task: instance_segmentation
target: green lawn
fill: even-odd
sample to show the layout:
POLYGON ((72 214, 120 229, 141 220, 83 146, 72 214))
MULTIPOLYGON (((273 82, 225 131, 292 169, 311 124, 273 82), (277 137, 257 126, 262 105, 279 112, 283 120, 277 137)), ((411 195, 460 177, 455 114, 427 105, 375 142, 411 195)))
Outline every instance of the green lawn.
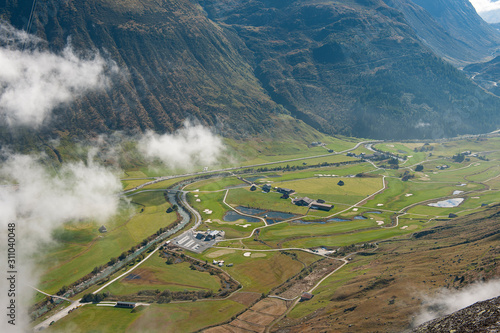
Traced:
POLYGON ((123 207, 120 213, 110 221, 106 223, 108 233, 100 234, 97 230, 99 225, 95 223, 85 222, 67 224, 54 233, 59 236, 57 244, 49 246, 47 254, 38 260, 40 269, 43 273, 40 280, 39 288, 50 293, 54 293, 64 285, 68 285, 91 272, 94 267, 105 264, 113 257, 117 257, 124 251, 137 244, 145 238, 153 234, 160 228, 172 224, 177 218, 175 213, 165 214, 166 209, 171 206, 165 200, 162 192, 144 192, 131 197, 133 201, 145 205, 145 207, 134 204, 130 207, 123 207), (144 207, 144 212, 140 212, 144 207))
POLYGON ((123 309, 111 307, 105 307, 93 305, 86 305, 80 308, 79 308, 68 315, 48 328, 45 332, 67 332, 78 333, 91 332, 95 333, 120 332, 125 332, 126 329, 145 312, 133 313, 131 309, 123 309))
POLYGON ((154 290, 159 289, 160 291, 167 290, 175 291, 192 290, 211 290, 215 292, 220 288, 220 283, 218 278, 206 272, 194 271, 189 268, 190 264, 186 262, 169 265, 166 264, 166 259, 160 257, 159 255, 155 254, 144 263, 133 271, 131 274, 139 276, 139 279, 127 279, 127 276, 112 284, 105 289, 114 295, 123 295, 132 294, 142 290, 154 290))

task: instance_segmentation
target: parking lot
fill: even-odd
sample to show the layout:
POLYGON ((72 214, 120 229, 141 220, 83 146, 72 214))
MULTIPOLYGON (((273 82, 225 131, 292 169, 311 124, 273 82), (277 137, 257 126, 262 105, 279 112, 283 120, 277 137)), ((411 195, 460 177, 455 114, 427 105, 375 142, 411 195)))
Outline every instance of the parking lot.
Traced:
POLYGON ((217 242, 216 238, 208 241, 204 239, 200 239, 196 238, 197 233, 192 230, 189 230, 177 237, 172 240, 171 244, 178 246, 185 249, 196 253, 200 253, 209 248, 213 246, 217 242))

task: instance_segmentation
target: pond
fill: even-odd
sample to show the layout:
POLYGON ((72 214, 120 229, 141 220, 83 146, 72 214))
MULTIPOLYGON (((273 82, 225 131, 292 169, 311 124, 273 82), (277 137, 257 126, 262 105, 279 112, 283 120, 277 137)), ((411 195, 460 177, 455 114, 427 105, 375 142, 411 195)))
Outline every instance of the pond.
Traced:
POLYGON ((450 199, 436 202, 437 203, 431 203, 427 205, 433 207, 446 208, 451 208, 456 207, 462 203, 465 199, 463 198, 452 198, 454 199, 450 199))
POLYGON ((262 213, 266 211, 254 208, 248 208, 243 206, 239 206, 235 208, 245 214, 253 215, 257 215, 262 213))
POLYGON ((351 221, 347 219, 337 218, 333 218, 326 221, 329 222, 346 222, 351 221))
POLYGON ((230 210, 224 215, 223 220, 227 222, 233 222, 242 219, 246 220, 248 222, 253 223, 260 222, 260 220, 256 218, 242 215, 234 211, 230 210))
POLYGON ((294 221, 294 222, 302 224, 324 224, 327 222, 321 221, 308 221, 296 220, 298 221, 294 221))
POLYGON ((361 215, 357 215, 359 216, 355 216, 354 219, 355 220, 362 220, 367 219, 367 218, 361 215))
POLYGON ((365 212, 365 214, 381 214, 381 212, 379 211, 369 211, 365 212))
POLYGON ((279 212, 274 211, 270 211, 265 214, 265 217, 277 219, 287 219, 291 218, 295 216, 294 214, 279 212))

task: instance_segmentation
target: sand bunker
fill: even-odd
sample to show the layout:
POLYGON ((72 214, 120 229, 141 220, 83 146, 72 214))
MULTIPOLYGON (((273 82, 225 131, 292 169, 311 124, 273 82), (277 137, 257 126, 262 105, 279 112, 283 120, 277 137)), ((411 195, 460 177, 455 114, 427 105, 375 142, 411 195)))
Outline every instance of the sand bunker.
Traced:
POLYGON ((243 255, 243 256, 248 257, 250 257, 252 253, 250 252, 245 252, 243 255))
POLYGON ((244 225, 240 225, 244 228, 246 228, 252 225, 250 224, 246 224, 244 225))
POLYGON ((208 219, 204 221, 207 223, 212 223, 211 219, 208 219))
POLYGON ((403 230, 405 229, 408 228, 408 226, 404 226, 400 228, 403 230))
POLYGON ((409 193, 405 194, 405 197, 409 197, 413 195, 412 193, 409 193))
POLYGON ((462 193, 465 191, 456 190, 451 194, 453 195, 457 195, 462 193))
POLYGON ((385 205, 380 203, 376 205, 379 207, 383 206, 385 205))
POLYGON ((378 225, 383 225, 384 223, 384 221, 376 221, 378 225))
POLYGON ((355 212, 358 211, 358 208, 353 208, 354 213, 355 212))
POLYGON ((196 196, 196 198, 200 196, 198 195, 194 195, 195 198, 196 196))
POLYGON ((211 214, 214 212, 212 210, 206 209, 202 211, 207 214, 211 214))
POLYGON ((201 199, 196 199, 196 202, 201 202, 201 199))

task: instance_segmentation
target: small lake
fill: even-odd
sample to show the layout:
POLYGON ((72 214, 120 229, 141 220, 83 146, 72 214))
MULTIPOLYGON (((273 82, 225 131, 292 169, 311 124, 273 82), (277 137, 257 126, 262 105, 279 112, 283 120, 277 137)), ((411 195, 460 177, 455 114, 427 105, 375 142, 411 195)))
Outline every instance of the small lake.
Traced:
POLYGON ((362 220, 367 219, 367 218, 361 215, 357 215, 359 216, 355 216, 354 219, 355 220, 362 220))
POLYGON ((239 206, 235 208, 245 214, 253 215, 257 215, 262 213, 266 211, 254 208, 248 208, 243 206, 239 206))
POLYGON ((263 215, 265 215, 265 217, 273 219, 288 219, 293 217, 296 215, 287 213, 272 211, 270 211, 263 215))
POLYGON ((446 208, 451 208, 459 206, 465 199, 463 198, 452 198, 454 199, 450 199, 436 202, 437 203, 431 203, 427 205, 433 207, 446 208))
POLYGON ((351 221, 347 219, 337 218, 333 218, 326 221, 329 222, 346 222, 351 221))
POLYGON ((321 221, 316 222, 312 221, 308 221, 296 220, 298 221, 294 221, 294 222, 302 224, 325 224, 325 222, 321 221))
POLYGON ((381 214, 381 212, 379 211, 367 211, 369 212, 365 212, 365 214, 381 214))
POLYGON ((232 222, 242 219, 246 220, 248 222, 253 223, 260 222, 260 220, 256 218, 245 216, 237 213, 237 212, 230 210, 224 215, 223 220, 227 222, 232 222))
POLYGON ((265 178, 265 176, 255 176, 251 177, 243 177, 247 180, 251 182, 254 182, 259 179, 265 178))

